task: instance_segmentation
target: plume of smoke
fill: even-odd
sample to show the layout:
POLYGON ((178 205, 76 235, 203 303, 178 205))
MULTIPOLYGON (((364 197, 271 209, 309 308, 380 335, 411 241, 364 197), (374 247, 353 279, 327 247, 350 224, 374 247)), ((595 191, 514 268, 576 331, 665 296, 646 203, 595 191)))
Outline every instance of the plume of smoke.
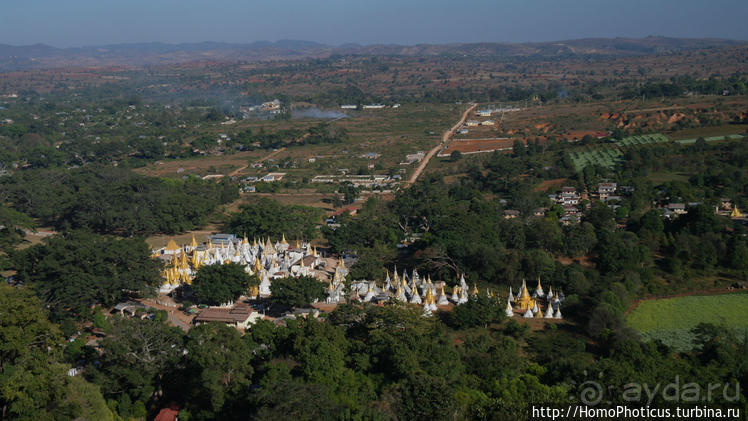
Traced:
POLYGON ((292 118, 297 119, 311 118, 316 119, 339 119, 348 117, 346 114, 338 111, 322 110, 315 107, 300 109, 296 110, 292 110, 292 118))

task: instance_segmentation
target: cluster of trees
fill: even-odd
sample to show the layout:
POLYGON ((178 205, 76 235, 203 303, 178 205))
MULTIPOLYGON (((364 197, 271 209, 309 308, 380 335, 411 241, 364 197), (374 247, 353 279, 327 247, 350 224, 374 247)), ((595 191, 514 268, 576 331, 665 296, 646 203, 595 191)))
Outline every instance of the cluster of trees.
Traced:
POLYGON ((66 318, 71 313, 80 317, 88 316, 93 305, 111 306, 132 296, 149 295, 160 283, 161 262, 150 257, 150 247, 141 239, 125 239, 99 235, 82 231, 71 231, 64 234, 50 237, 43 243, 20 250, 11 252, 14 268, 18 271, 16 277, 34 289, 52 311, 55 318, 66 318))
POLYGON ((304 130, 300 129, 283 129, 270 133, 266 132, 262 126, 258 132, 253 132, 250 128, 238 133, 232 142, 242 144, 244 150, 251 150, 256 148, 265 149, 276 149, 289 146, 298 146, 306 144, 339 143, 347 140, 348 136, 345 129, 336 125, 328 123, 321 123, 304 130))
POLYGON ((285 206, 278 202, 267 198, 261 198, 253 202, 240 207, 240 211, 232 216, 225 227, 226 231, 252 237, 264 238, 268 236, 278 240, 284 233, 288 240, 297 239, 313 239, 316 235, 316 225, 321 222, 323 213, 320 209, 297 205, 285 206))
POLYGON ((243 266, 233 263, 228 264, 204 266, 200 268, 192 282, 191 289, 198 302, 210 305, 221 305, 227 303, 233 302, 242 295, 246 295, 250 287, 259 285, 259 281, 256 275, 250 275, 245 271, 243 266))
MULTIPOLYGON (((399 418, 424 420, 525 418, 531 405, 580 402, 587 380, 599 381, 605 389, 605 398, 615 404, 629 404, 630 395, 616 393, 632 383, 651 385, 693 380, 705 388, 710 383, 729 384, 728 393, 715 393, 711 405, 745 405, 745 395, 733 385, 746 380, 746 340, 720 328, 704 324, 696 329, 694 353, 675 355, 663 344, 641 343, 626 330, 605 330, 594 343, 568 325, 537 332, 503 316, 501 302, 481 295, 446 316, 425 318, 417 308, 406 306, 341 305, 323 320, 309 319, 288 320, 285 327, 261 320, 244 334, 222 324, 204 324, 184 332, 159 320, 112 316, 101 323, 106 334, 97 351, 77 341, 64 345, 58 327, 47 319, 39 301, 26 290, 0 285, 0 304, 15 311, 0 313, 0 337, 3 341, 0 371, 0 404, 5 418, 73 419, 149 418, 166 406, 179 406, 179 419, 366 419, 381 420, 399 418), (64 374, 71 363, 84 365, 83 376, 69 377, 64 374)), ((658 392, 650 403, 645 393, 637 403, 659 407, 676 405, 658 392)))
POLYGON ((184 180, 152 178, 138 175, 126 169, 98 166, 89 166, 73 170, 55 169, 19 172, 3 178, 0 189, 11 208, 38 219, 40 224, 54 226, 57 230, 74 229, 85 229, 104 234, 113 234, 125 236, 183 232, 202 225, 218 206, 229 202, 238 197, 237 187, 225 183, 217 184, 194 178, 184 180))
POLYGON ((79 377, 67 376, 70 365, 66 363, 63 351, 64 339, 58 326, 49 321, 40 301, 29 289, 13 288, 2 282, 0 288, 0 330, 0 419, 36 419, 47 420, 80 419, 115 420, 115 416, 107 406, 99 387, 79 377))
MULTIPOLYGON (((674 192, 670 185, 655 187, 640 175, 667 159, 654 153, 652 160, 618 174, 602 169, 573 174, 569 184, 596 188, 600 179, 607 178, 635 187, 635 192, 624 196, 616 211, 599 201, 579 204, 584 217, 579 225, 562 226, 557 219, 563 210, 549 204, 543 193, 533 190, 535 179, 522 175, 526 166, 535 159, 531 153, 517 158, 496 154, 485 161, 483 168, 471 169, 461 182, 448 186, 437 178, 429 179, 401 192, 390 203, 370 199, 356 217, 342 216, 336 229, 324 228, 323 232, 334 251, 354 253, 360 258, 351 270, 355 278, 379 279, 391 265, 417 266, 448 282, 455 282, 459 274, 504 288, 539 276, 548 284, 567 293, 566 314, 587 325, 594 337, 612 328, 623 328, 623 312, 633 300, 643 295, 682 292, 690 289, 689 279, 720 275, 732 279, 747 279, 745 259, 748 253, 744 226, 714 214, 714 206, 723 195, 737 198, 739 205, 745 194, 745 169, 739 164, 745 155, 745 146, 730 142, 720 145, 694 145, 678 149, 678 171, 698 173, 697 167, 705 169, 700 182, 691 183, 695 196, 674 192), (665 195, 672 201, 693 197, 704 204, 688 209, 688 214, 667 221, 651 204, 663 200, 665 195), (503 207, 497 199, 484 197, 486 189, 507 196, 506 206, 521 210, 520 218, 504 220, 503 207), (551 206, 545 218, 533 217, 532 210, 542 205, 551 206), (403 243, 409 246, 398 254, 390 250, 403 243), (711 162, 711 170, 701 166, 711 162), (728 180, 730 173, 736 181, 728 180)), ((645 156, 648 152, 638 151, 637 156, 645 156)))
POLYGON ((622 94, 623 98, 650 97, 673 97, 683 95, 688 92, 708 95, 722 95, 725 90, 731 95, 745 95, 748 91, 748 81, 745 77, 739 76, 731 76, 727 78, 719 78, 711 77, 707 79, 697 79, 690 76, 673 77, 670 81, 658 82, 648 82, 637 88, 629 88, 624 90, 622 94))

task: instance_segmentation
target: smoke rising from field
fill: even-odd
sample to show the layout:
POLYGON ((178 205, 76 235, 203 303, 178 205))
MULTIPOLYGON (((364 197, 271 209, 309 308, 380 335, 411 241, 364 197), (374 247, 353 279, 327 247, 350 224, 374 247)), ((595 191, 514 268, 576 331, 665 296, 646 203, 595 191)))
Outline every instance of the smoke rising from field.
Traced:
POLYGON ((318 108, 312 107, 313 108, 308 108, 296 110, 292 110, 292 118, 297 119, 309 118, 318 119, 339 119, 348 117, 346 114, 338 111, 322 110, 318 108))

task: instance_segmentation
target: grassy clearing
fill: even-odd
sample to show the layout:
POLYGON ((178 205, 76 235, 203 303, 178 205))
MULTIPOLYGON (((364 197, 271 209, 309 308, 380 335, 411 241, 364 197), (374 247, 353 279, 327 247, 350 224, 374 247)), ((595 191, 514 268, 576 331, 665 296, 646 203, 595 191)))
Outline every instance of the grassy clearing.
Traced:
MULTIPOLYGON (((736 135, 713 136, 703 138, 707 142, 719 141, 726 140, 739 140, 744 138, 744 136, 735 134, 736 135)), ((699 138, 692 138, 689 139, 676 140, 677 143, 686 144, 692 144, 697 142, 699 138)))
POLYGON ((668 137, 675 140, 695 139, 699 137, 709 137, 731 135, 745 133, 748 129, 748 124, 726 124, 728 125, 691 128, 675 131, 671 133, 668 133, 668 137))
POLYGON ((748 294, 742 293, 708 296, 690 296, 642 301, 627 318, 628 324, 639 332, 646 339, 658 339, 679 351, 687 351, 691 349, 693 336, 690 331, 700 323, 709 323, 748 332, 748 294))

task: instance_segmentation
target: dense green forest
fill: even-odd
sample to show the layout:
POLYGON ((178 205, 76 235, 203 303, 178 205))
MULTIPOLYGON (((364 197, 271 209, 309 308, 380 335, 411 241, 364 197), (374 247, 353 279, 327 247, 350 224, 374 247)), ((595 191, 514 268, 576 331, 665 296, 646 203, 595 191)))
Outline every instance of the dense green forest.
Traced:
POLYGON ((319 209, 303 206, 285 206, 276 201, 266 198, 261 198, 239 207, 239 212, 233 214, 225 227, 225 231, 242 235, 246 235, 250 238, 256 238, 263 239, 269 236, 276 239, 284 235, 289 239, 314 239, 317 234, 316 226, 321 222, 323 212, 319 209))
POLYGON ((0 180, 0 189, 7 203, 15 209, 37 219, 41 225, 54 226, 57 230, 76 229, 85 229, 104 234, 113 234, 125 236, 183 232, 201 226, 218 206, 232 201, 238 197, 237 187, 224 183, 205 182, 196 177, 185 180, 160 179, 137 175, 129 170, 102 166, 87 166, 80 169, 69 170, 57 169, 22 171, 0 180))
MULTIPOLYGON (((262 320, 243 336, 233 328, 212 324, 194 327, 187 334, 158 320, 112 317, 101 323, 108 336, 100 342, 101 354, 77 341, 65 345, 56 326, 48 322, 39 301, 27 290, 0 285, 2 307, 18 310, 0 313, 0 335, 3 339, 0 398, 4 417, 52 419, 87 417, 112 420, 114 412, 125 419, 147 416, 174 402, 182 408, 179 419, 302 419, 380 420, 409 418, 416 420, 483 419, 527 419, 530 405, 577 402, 584 383, 596 379, 607 387, 605 398, 614 403, 629 403, 622 393, 628 383, 652 384, 676 380, 730 384, 730 393, 716 394, 710 405, 745 404, 733 385, 746 382, 746 341, 718 327, 703 325, 696 329, 695 352, 677 356, 658 343, 642 344, 623 327, 602 331, 593 343, 571 325, 534 333, 516 322, 504 320, 500 303, 488 298, 477 298, 444 319, 422 317, 420 311, 398 306, 344 305, 323 320, 289 320, 286 328, 262 320), (65 376, 65 365, 85 359, 98 361, 86 367, 83 378, 65 376)), ((675 405, 657 393, 649 403, 661 408, 675 405)))

